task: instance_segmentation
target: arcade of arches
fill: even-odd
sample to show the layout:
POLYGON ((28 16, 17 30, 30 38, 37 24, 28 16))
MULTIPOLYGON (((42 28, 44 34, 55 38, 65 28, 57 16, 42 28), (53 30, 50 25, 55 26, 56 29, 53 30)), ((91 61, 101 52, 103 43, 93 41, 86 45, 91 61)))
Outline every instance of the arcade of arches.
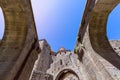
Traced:
POLYGON ((67 79, 77 80, 120 80, 120 56, 114 51, 109 42, 106 35, 106 25, 109 13, 111 12, 118 3, 120 3, 120 0, 87 0, 87 2, 80 29, 78 35, 76 44, 74 52, 65 50, 66 51, 60 51, 56 53, 52 51, 49 45, 46 40, 44 40, 38 41, 38 39, 34 20, 31 5, 31 1, 29 0, 1 0, 0 5, 3 11, 5 22, 5 32, 1 43, 0 44, 0 80, 30 80, 28 79, 35 80, 55 80, 59 73, 63 70, 68 69, 72 69, 77 75, 77 76, 71 72, 60 75, 59 79, 62 80, 69 80, 67 79))

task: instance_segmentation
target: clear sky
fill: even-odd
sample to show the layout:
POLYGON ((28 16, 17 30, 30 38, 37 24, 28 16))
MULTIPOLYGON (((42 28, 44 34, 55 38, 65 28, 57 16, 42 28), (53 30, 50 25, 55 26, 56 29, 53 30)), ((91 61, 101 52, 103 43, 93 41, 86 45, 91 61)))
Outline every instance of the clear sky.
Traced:
MULTIPOLYGON (((51 46, 51 48, 55 51, 56 51, 61 47, 63 47, 69 50, 73 50, 75 45, 77 35, 80 24, 82 17, 86 1, 87 0, 30 0, 32 1, 32 5, 35 19, 37 30, 39 39, 46 39, 51 46)), ((118 5, 112 12, 109 17, 108 19, 107 28, 107 34, 109 39, 120 39, 120 26, 119 28, 120 22, 120 5, 118 5)), ((1 9, 0 12, 0 39, 1 39, 4 32, 4 21, 1 9)))
POLYGON ((112 40, 110 39, 115 40, 117 40, 115 39, 120 40, 120 2, 111 13, 109 16, 107 26, 107 34, 109 39, 112 40))

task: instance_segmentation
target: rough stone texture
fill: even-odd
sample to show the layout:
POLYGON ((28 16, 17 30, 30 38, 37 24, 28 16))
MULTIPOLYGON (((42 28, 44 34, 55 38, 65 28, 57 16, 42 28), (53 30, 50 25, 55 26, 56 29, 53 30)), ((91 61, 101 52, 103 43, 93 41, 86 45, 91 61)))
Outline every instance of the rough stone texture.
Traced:
MULTIPOLYGON (((86 28, 89 27, 89 32, 88 30, 89 36, 88 41, 90 38, 90 44, 91 44, 90 48, 91 46, 97 54, 98 54, 104 58, 115 66, 120 69, 120 57, 116 54, 115 53, 111 46, 110 45, 108 40, 106 36, 106 27, 107 19, 109 14, 120 1, 120 0, 108 0, 110 1, 106 0, 91 0, 87 1, 87 3, 86 8, 84 13, 83 18, 80 29, 78 36, 77 45, 76 45, 77 47, 80 43, 81 45, 83 40, 84 35, 86 32, 86 28)), ((78 50, 81 48, 77 49, 78 50)))
POLYGON ((109 13, 113 10, 120 1, 120 0, 97 0, 97 1, 92 11, 91 12, 89 23, 89 29, 88 34, 89 32, 89 37, 91 44, 91 46, 95 52, 108 61, 113 65, 119 69, 120 69, 120 56, 117 55, 114 51, 110 45, 106 35, 106 25, 109 13))
POLYGON ((38 43, 40 44, 41 51, 39 55, 38 54, 38 58, 34 66, 32 74, 30 80, 49 80, 47 79, 51 80, 52 78, 53 77, 46 73, 46 72, 50 67, 51 62, 52 64, 52 58, 50 54, 51 53, 51 49, 49 45, 46 41, 47 40, 42 40, 38 43))
POLYGON ((88 31, 85 32, 87 32, 84 37, 83 43, 85 48, 84 50, 84 54, 82 58, 82 61, 86 68, 86 69, 90 75, 92 79, 93 80, 100 80, 98 79, 103 80, 119 80, 120 78, 120 70, 118 69, 116 69, 118 68, 114 66, 108 61, 95 52, 92 47, 89 46, 91 46, 90 43, 88 33, 88 31))
POLYGON ((120 40, 111 40, 110 43, 115 52, 120 56, 120 40))
POLYGON ((52 62, 49 69, 48 69, 46 73, 51 75, 53 76, 53 80, 68 80, 72 79, 79 80, 120 80, 120 56, 116 52, 118 51, 118 47, 116 51, 114 49, 116 46, 117 48, 120 43, 116 43, 119 41, 113 41, 109 42, 106 35, 106 25, 107 19, 109 14, 120 1, 120 0, 88 0, 86 6, 82 21, 80 29, 78 35, 76 46, 74 52, 66 51, 60 51, 55 55, 51 55, 51 56, 53 60, 53 64, 52 62), (111 45, 109 44, 112 43, 111 45))
POLYGON ((33 17, 31 5, 30 0, 0 0, 0 6, 2 9, 4 14, 5 26, 5 33, 3 37, 3 39, 0 43, 0 80, 27 80, 29 79, 33 66, 34 62, 37 58, 38 53, 38 49, 39 49, 37 45, 38 45, 38 40, 36 31, 33 17), (24 74, 24 78, 23 76, 24 74), (22 76, 22 79, 21 78, 22 76))
MULTIPOLYGON (((74 71, 74 73, 79 77, 77 78, 81 78, 80 63, 78 59, 77 60, 77 55, 74 54, 74 53, 67 51, 69 52, 61 52, 57 53, 57 55, 53 57, 55 57, 52 64, 50 65, 50 69, 47 70, 47 73, 53 76, 53 80, 60 80, 60 78, 59 77, 64 73, 67 71, 68 71, 68 74, 70 74, 68 77, 66 78, 70 77, 71 78, 70 75, 73 76, 71 75, 74 75, 69 73, 69 71, 74 71)), ((64 80, 63 78, 62 80, 64 80)), ((70 80, 69 78, 68 80, 70 80)))
MULTIPOLYGON (((88 41, 88 30, 87 30, 84 37, 83 44, 84 42, 84 47, 81 48, 85 51, 84 52, 82 57, 82 61, 80 60, 79 59, 78 55, 73 52, 65 50, 61 51, 59 51, 56 53, 55 54, 52 50, 52 54, 51 51, 50 46, 48 44, 45 40, 42 40, 38 43, 40 43, 41 50, 42 49, 37 61, 36 62, 34 67, 32 76, 31 80, 119 80, 120 78, 120 70, 118 69, 114 66, 99 55, 95 53, 93 49, 92 51, 92 47, 89 47, 90 41, 88 41), (87 39, 87 43, 86 41, 87 39)), ((119 44, 118 41, 110 41, 112 46, 113 45, 119 44)), ((115 47, 117 46, 113 46, 113 48, 115 47)))
POLYGON ((38 40, 34 21, 31 7, 30 0, 0 0, 0 5, 3 11, 5 19, 5 33, 2 41, 0 41, 0 80, 54 80, 86 80, 120 80, 120 63, 119 48, 120 43, 116 43, 119 41, 110 41, 110 44, 109 42, 106 35, 106 25, 108 16, 110 13, 119 2, 120 4, 120 0, 87 0, 87 2, 80 29, 78 34, 76 46, 74 52, 69 51, 62 49, 56 53, 52 51, 50 47, 46 41, 42 40, 38 44, 38 40), (30 78, 30 74, 31 72, 31 76, 30 78), (39 55, 37 54, 40 53, 39 55), (37 58, 38 55, 38 60, 37 58), (33 67, 34 64, 34 69, 33 67))
POLYGON ((111 46, 107 38, 106 33, 106 27, 107 19, 109 14, 120 1, 120 0, 88 0, 87 3, 83 17, 81 25, 79 32, 76 46, 75 51, 75 53, 79 55, 80 62, 81 61, 82 61, 84 66, 86 69, 89 75, 92 79, 89 80, 120 80, 120 56, 118 56, 111 46))

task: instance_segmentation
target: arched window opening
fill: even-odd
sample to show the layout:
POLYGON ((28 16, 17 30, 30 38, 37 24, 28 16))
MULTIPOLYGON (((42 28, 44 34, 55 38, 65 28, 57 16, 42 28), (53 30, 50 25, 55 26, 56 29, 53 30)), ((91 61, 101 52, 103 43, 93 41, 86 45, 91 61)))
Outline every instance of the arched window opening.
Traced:
POLYGON ((46 39, 50 45, 53 50, 57 52, 60 47, 63 47, 67 49, 68 50, 73 50, 74 46, 76 42, 76 39, 78 31, 80 24, 80 22, 82 18, 82 16, 84 9, 86 1, 87 0, 68 1, 70 0, 54 0, 50 1, 46 0, 31 0, 32 4, 33 11, 35 19, 37 30, 38 35, 39 39, 46 39))
POLYGON ((63 63, 61 59, 60 61, 60 65, 63 65, 63 63))
POLYGON ((118 4, 112 11, 109 15, 107 25, 107 36, 109 40, 120 40, 120 4, 118 4))
POLYGON ((0 8, 0 42, 2 40, 4 33, 4 28, 5 24, 4 21, 4 17, 3 12, 1 6, 0 8))
POLYGON ((74 71, 68 70, 64 70, 60 72, 57 76, 55 80, 80 80, 78 76, 74 71))
POLYGON ((109 15, 107 25, 107 36, 110 41, 110 43, 114 51, 119 55, 120 55, 120 51, 119 47, 120 41, 120 4, 118 4, 112 11, 109 15))

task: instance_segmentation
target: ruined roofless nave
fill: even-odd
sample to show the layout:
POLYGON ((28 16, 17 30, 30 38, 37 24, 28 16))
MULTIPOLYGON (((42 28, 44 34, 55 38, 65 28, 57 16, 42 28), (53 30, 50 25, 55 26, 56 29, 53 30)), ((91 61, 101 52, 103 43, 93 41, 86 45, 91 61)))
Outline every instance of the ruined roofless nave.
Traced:
POLYGON ((106 35, 106 25, 108 16, 113 9, 119 4, 120 0, 87 0, 86 6, 84 12, 80 28, 78 31, 78 34, 74 51, 72 51, 66 50, 62 48, 56 53, 52 51, 49 45, 46 40, 43 40, 39 41, 37 35, 35 23, 31 6, 31 1, 29 0, 0 0, 0 6, 2 9, 4 14, 5 24, 5 33, 3 37, 2 41, 0 41, 0 80, 120 80, 120 58, 119 53, 120 45, 119 41, 111 41, 109 42, 106 35))

